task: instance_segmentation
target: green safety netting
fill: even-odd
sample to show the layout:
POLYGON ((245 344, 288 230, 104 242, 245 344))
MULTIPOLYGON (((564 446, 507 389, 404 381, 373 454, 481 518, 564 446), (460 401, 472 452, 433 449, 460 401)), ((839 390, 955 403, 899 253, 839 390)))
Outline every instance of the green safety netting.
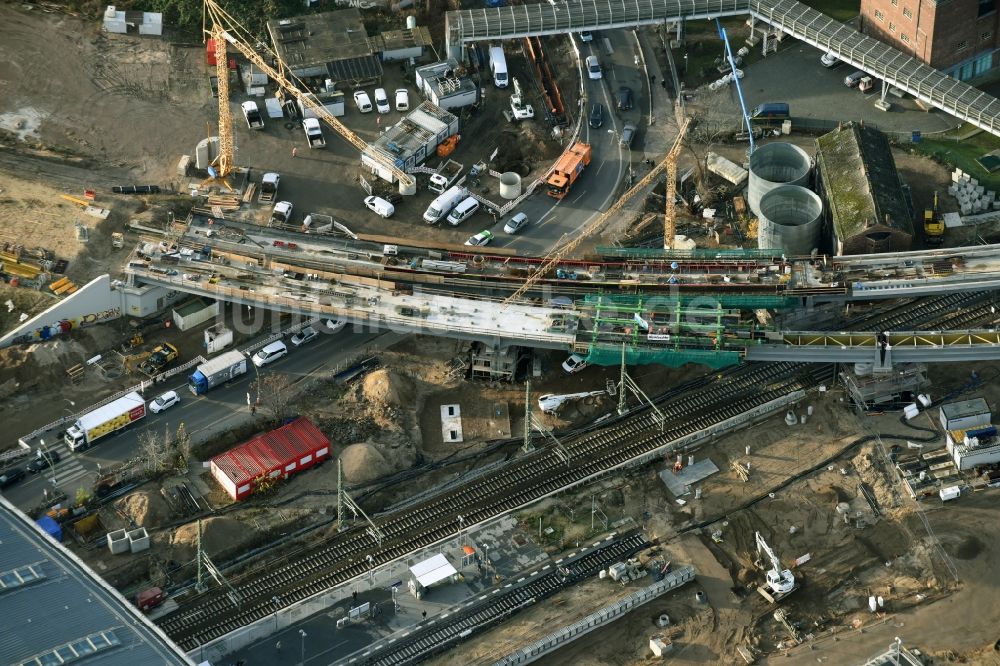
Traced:
POLYGON ((765 259, 779 258, 783 256, 783 250, 779 249, 734 248, 716 249, 703 248, 690 250, 666 250, 659 248, 597 246, 597 253, 605 257, 644 259, 765 259))
MULTIPOLYGON (((740 363, 741 357, 740 352, 691 349, 659 349, 626 347, 625 360, 627 365, 640 365, 657 364, 675 368, 691 363, 705 365, 714 369, 719 369, 740 363)), ((618 347, 591 345, 586 361, 591 364, 605 366, 617 366, 621 364, 622 349, 618 347)))
POLYGON ((692 305, 704 309, 709 309, 713 301, 725 309, 772 309, 793 307, 798 301, 794 298, 775 295, 743 294, 682 295, 678 296, 618 294, 607 294, 595 293, 586 295, 583 300, 584 306, 619 306, 627 308, 655 308, 658 304, 672 306, 678 299, 683 307, 692 305))

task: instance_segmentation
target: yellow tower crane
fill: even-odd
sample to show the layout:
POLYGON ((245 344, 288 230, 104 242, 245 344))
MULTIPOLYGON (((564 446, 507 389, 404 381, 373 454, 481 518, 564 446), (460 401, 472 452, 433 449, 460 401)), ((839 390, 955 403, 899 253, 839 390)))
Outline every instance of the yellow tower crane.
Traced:
POLYGON ((682 125, 674 142, 665 160, 667 171, 665 193, 664 228, 664 250, 673 249, 676 235, 676 227, 675 204, 677 180, 677 160, 691 119, 686 119, 682 125))
MULTIPOLYGON (((528 292, 537 281, 543 277, 559 262, 576 248, 580 243, 603 227, 610 218, 621 210, 632 197, 651 183, 666 169, 671 170, 676 180, 676 160, 683 137, 687 130, 690 121, 688 118, 682 125, 672 148, 663 161, 654 166, 651 171, 626 192, 601 215, 586 226, 572 239, 550 252, 533 272, 528 276, 520 287, 503 302, 503 307, 507 307, 528 292)), ((673 201, 669 191, 676 191, 668 185, 668 201, 673 201)), ((668 204, 668 211, 672 212, 673 206, 668 204)))
POLYGON ((218 182, 223 184, 228 190, 232 190, 226 179, 232 170, 234 161, 234 149, 232 119, 229 107, 229 78, 226 42, 223 28, 216 22, 209 33, 213 41, 218 89, 218 127, 219 153, 209 169, 210 178, 203 183, 218 182))
MULTIPOLYGON (((223 158, 228 156, 228 167, 232 169, 232 127, 228 97, 223 95, 223 76, 226 72, 225 43, 230 44, 261 71, 271 78, 279 87, 305 107, 311 110, 323 121, 350 143, 392 174, 399 181, 401 194, 414 194, 416 186, 413 176, 396 166, 390 158, 370 148, 369 144, 339 121, 324 107, 303 91, 307 86, 291 73, 285 75, 270 65, 265 58, 250 45, 256 42, 251 34, 213 0, 204 0, 204 15, 211 21, 211 29, 205 31, 214 38, 219 82, 220 150, 219 166, 223 165, 223 158), (224 144, 223 125, 228 126, 228 153, 224 144)), ((270 49, 262 44, 262 52, 276 62, 280 62, 279 57, 270 49)))

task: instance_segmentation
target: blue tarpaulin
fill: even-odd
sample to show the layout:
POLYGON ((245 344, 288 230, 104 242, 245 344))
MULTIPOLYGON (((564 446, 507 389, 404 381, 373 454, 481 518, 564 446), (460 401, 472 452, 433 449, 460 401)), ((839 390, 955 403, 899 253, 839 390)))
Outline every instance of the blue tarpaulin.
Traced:
POLYGON ((52 518, 48 516, 44 516, 36 521, 41 528, 54 539, 61 542, 62 538, 62 530, 60 525, 52 518))

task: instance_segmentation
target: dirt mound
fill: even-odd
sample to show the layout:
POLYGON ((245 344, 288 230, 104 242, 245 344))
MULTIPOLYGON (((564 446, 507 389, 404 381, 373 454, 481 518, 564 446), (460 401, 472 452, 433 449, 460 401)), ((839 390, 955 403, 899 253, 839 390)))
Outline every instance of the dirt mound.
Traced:
POLYGON ((414 398, 412 385, 409 379, 403 377, 391 370, 385 368, 381 368, 365 376, 362 388, 362 394, 365 400, 374 405, 409 406, 414 398))
MULTIPOLYGON (((234 550, 244 543, 253 540, 258 531, 249 525, 227 517, 212 517, 202 521, 202 546, 209 556, 214 556, 234 550)), ((172 559, 182 562, 190 561, 197 555, 198 523, 190 523, 177 529, 171 537, 172 559)))
POLYGON ((62 385, 65 375, 61 370, 80 363, 86 359, 86 351, 81 343, 70 339, 59 339, 54 341, 26 346, 17 346, 0 349, 0 399, 16 391, 22 392, 35 387, 52 388, 62 385))
POLYGON ((163 498, 157 493, 146 491, 137 491, 115 502, 116 508, 134 521, 137 526, 152 528, 158 527, 168 520, 171 512, 163 498))
POLYGON ((367 483, 373 480, 384 476, 392 471, 391 467, 381 452, 370 443, 359 443, 348 446, 342 453, 341 458, 345 480, 350 485, 367 483))

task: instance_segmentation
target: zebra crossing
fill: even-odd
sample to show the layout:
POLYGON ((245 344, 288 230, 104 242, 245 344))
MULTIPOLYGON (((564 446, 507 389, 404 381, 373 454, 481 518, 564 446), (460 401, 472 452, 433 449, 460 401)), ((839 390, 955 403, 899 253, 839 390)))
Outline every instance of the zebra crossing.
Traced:
POLYGON ((52 447, 62 459, 55 464, 53 469, 43 470, 38 474, 49 482, 54 478, 56 487, 65 492, 73 491, 72 484, 78 480, 91 474, 82 464, 79 458, 71 452, 68 446, 59 446, 58 448, 52 447))

